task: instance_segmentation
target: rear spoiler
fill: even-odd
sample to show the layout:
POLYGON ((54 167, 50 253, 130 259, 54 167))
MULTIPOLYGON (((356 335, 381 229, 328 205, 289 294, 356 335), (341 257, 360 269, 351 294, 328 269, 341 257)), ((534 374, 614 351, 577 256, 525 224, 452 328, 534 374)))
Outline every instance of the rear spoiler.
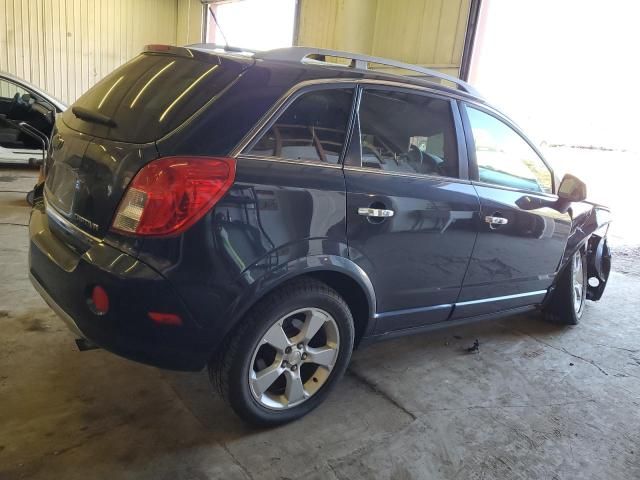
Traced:
POLYGON ((234 58, 242 58, 251 59, 256 52, 251 50, 235 47, 212 44, 201 43, 184 46, 178 46, 159 44, 151 44, 145 46, 142 53, 165 54, 187 58, 193 58, 206 61, 216 57, 213 55, 222 54, 233 55, 234 58))

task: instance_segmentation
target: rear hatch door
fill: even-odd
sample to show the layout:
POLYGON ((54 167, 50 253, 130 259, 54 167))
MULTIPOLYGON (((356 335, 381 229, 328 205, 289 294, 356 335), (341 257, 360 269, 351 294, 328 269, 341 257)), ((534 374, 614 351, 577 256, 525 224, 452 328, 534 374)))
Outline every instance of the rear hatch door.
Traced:
POLYGON ((185 126, 239 78, 242 72, 252 65, 253 60, 227 57, 175 47, 167 47, 158 52, 145 52, 121 67, 99 82, 58 118, 52 138, 45 188, 45 197, 49 206, 79 229, 95 237, 103 238, 108 231, 117 207, 133 177, 148 162, 158 157, 155 141, 185 126))
POLYGON ((63 124, 59 124, 54 134, 50 156, 51 164, 45 185, 45 196, 48 207, 55 209, 57 213, 81 230, 95 237, 103 238, 109 228, 116 209, 131 179, 142 166, 157 157, 157 151, 154 144, 130 144, 99 139, 71 130, 63 124))

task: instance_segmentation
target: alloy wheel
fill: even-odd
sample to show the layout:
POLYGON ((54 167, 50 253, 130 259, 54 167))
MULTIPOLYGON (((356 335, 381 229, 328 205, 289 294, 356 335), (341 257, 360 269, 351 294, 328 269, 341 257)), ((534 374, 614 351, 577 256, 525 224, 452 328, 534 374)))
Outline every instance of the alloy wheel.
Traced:
POLYGON ((249 386, 254 399, 264 407, 276 410, 288 409, 298 405, 309 399, 326 383, 337 360, 340 346, 340 336, 336 321, 329 313, 319 308, 310 307, 293 311, 276 321, 266 332, 254 351, 249 371, 249 386))

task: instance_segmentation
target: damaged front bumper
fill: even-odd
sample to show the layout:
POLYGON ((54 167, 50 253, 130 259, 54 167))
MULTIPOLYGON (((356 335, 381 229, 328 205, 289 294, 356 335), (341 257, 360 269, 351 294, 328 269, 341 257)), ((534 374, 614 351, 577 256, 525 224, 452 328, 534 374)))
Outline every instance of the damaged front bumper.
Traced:
POLYGON ((606 287, 611 268, 611 254, 607 239, 608 224, 602 235, 595 233, 591 236, 588 242, 587 253, 587 276, 588 280, 587 299, 594 301, 600 300, 606 287))

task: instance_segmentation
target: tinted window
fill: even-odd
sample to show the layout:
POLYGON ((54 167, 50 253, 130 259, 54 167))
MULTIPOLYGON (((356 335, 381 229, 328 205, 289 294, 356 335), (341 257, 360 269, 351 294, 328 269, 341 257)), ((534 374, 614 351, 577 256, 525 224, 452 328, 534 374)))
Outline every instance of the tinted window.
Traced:
POLYGON ((351 89, 333 89, 315 91, 304 94, 293 102, 271 127, 248 152, 253 155, 278 157, 297 160, 324 162, 334 164, 339 162, 346 134, 347 125, 351 110, 353 93, 351 89))
POLYGON ((457 140, 449 101, 422 95, 376 90, 366 90, 363 95, 360 107, 360 126, 362 146, 362 166, 386 171, 448 176, 453 177, 458 176, 457 140))
POLYGON ((470 107, 466 107, 473 133, 480 181, 520 189, 548 193, 552 193, 552 181, 551 172, 537 154, 522 137, 506 124, 491 115, 470 107))
POLYGON ((218 94, 236 78, 246 66, 245 62, 227 59, 213 55, 206 61, 170 55, 146 53, 138 56, 106 77, 80 97, 74 105, 95 112, 112 119, 116 126, 112 127, 94 122, 88 122, 75 117, 70 108, 64 115, 65 122, 74 129, 101 137, 122 141, 141 143, 156 140, 179 126, 201 107, 218 94))

